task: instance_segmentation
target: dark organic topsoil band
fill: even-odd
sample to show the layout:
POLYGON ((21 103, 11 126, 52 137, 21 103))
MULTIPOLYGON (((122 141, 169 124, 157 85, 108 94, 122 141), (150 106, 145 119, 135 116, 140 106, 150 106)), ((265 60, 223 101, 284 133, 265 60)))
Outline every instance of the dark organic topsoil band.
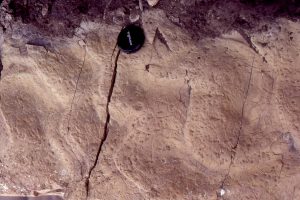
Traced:
POLYGON ((47 195, 43 196, 39 196, 35 197, 31 196, 0 196, 0 200, 62 200, 64 199, 60 196, 56 195, 47 195))

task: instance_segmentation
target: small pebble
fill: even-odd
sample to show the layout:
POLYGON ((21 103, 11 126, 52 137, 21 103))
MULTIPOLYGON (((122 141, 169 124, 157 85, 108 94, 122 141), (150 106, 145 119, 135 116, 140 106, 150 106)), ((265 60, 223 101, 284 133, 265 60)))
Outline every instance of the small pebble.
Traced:
POLYGON ((139 20, 140 17, 139 12, 138 10, 132 10, 129 17, 130 22, 133 23, 139 20))

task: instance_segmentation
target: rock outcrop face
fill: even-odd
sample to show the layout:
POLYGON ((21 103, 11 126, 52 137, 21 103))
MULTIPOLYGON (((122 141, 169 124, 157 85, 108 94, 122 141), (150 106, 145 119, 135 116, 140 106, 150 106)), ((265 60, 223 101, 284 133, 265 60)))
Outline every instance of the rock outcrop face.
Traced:
POLYGON ((83 21, 72 38, 42 38, 38 35, 27 36, 31 26, 16 24, 10 34, 5 35, 5 40, 2 46, 2 58, 3 68, 0 85, 0 194, 12 194, 27 195, 39 190, 63 191, 66 199, 112 200, 117 199, 201 199, 205 200, 220 199, 297 199, 300 195, 300 55, 300 23, 280 18, 268 31, 247 36, 242 32, 232 31, 213 39, 193 40, 186 31, 171 23, 162 10, 153 9, 144 12, 141 18, 147 41, 142 49, 134 54, 119 53, 115 43, 121 27, 98 22, 83 21))

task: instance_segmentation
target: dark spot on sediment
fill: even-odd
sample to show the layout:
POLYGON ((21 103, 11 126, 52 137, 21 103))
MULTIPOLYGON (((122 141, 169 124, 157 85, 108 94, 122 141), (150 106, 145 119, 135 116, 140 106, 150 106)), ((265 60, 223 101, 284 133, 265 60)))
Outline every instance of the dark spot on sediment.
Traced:
POLYGON ((148 64, 145 66, 145 70, 148 72, 149 72, 150 66, 150 64, 148 64))

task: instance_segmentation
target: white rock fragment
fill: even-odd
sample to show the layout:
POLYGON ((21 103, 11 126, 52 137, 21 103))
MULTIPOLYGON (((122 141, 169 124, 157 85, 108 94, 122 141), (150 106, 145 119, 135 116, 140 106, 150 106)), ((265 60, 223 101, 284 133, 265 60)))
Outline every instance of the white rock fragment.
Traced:
POLYGON ((5 20, 8 21, 12 21, 12 19, 13 19, 11 15, 7 13, 5 16, 5 20))
POLYGON ((225 190, 223 189, 221 189, 220 192, 220 196, 223 196, 225 194, 225 190))
POLYGON ((46 6, 43 6, 41 13, 42 13, 42 16, 46 16, 48 12, 48 5, 44 5, 46 6))
POLYGON ((148 4, 152 7, 154 7, 156 5, 158 5, 156 4, 160 1, 158 0, 147 0, 148 4))
POLYGON ((217 196, 219 197, 223 197, 224 196, 226 192, 225 189, 221 188, 217 191, 217 196))
POLYGON ((0 183, 0 191, 2 192, 6 192, 8 190, 8 186, 6 184, 2 183, 0 183))

